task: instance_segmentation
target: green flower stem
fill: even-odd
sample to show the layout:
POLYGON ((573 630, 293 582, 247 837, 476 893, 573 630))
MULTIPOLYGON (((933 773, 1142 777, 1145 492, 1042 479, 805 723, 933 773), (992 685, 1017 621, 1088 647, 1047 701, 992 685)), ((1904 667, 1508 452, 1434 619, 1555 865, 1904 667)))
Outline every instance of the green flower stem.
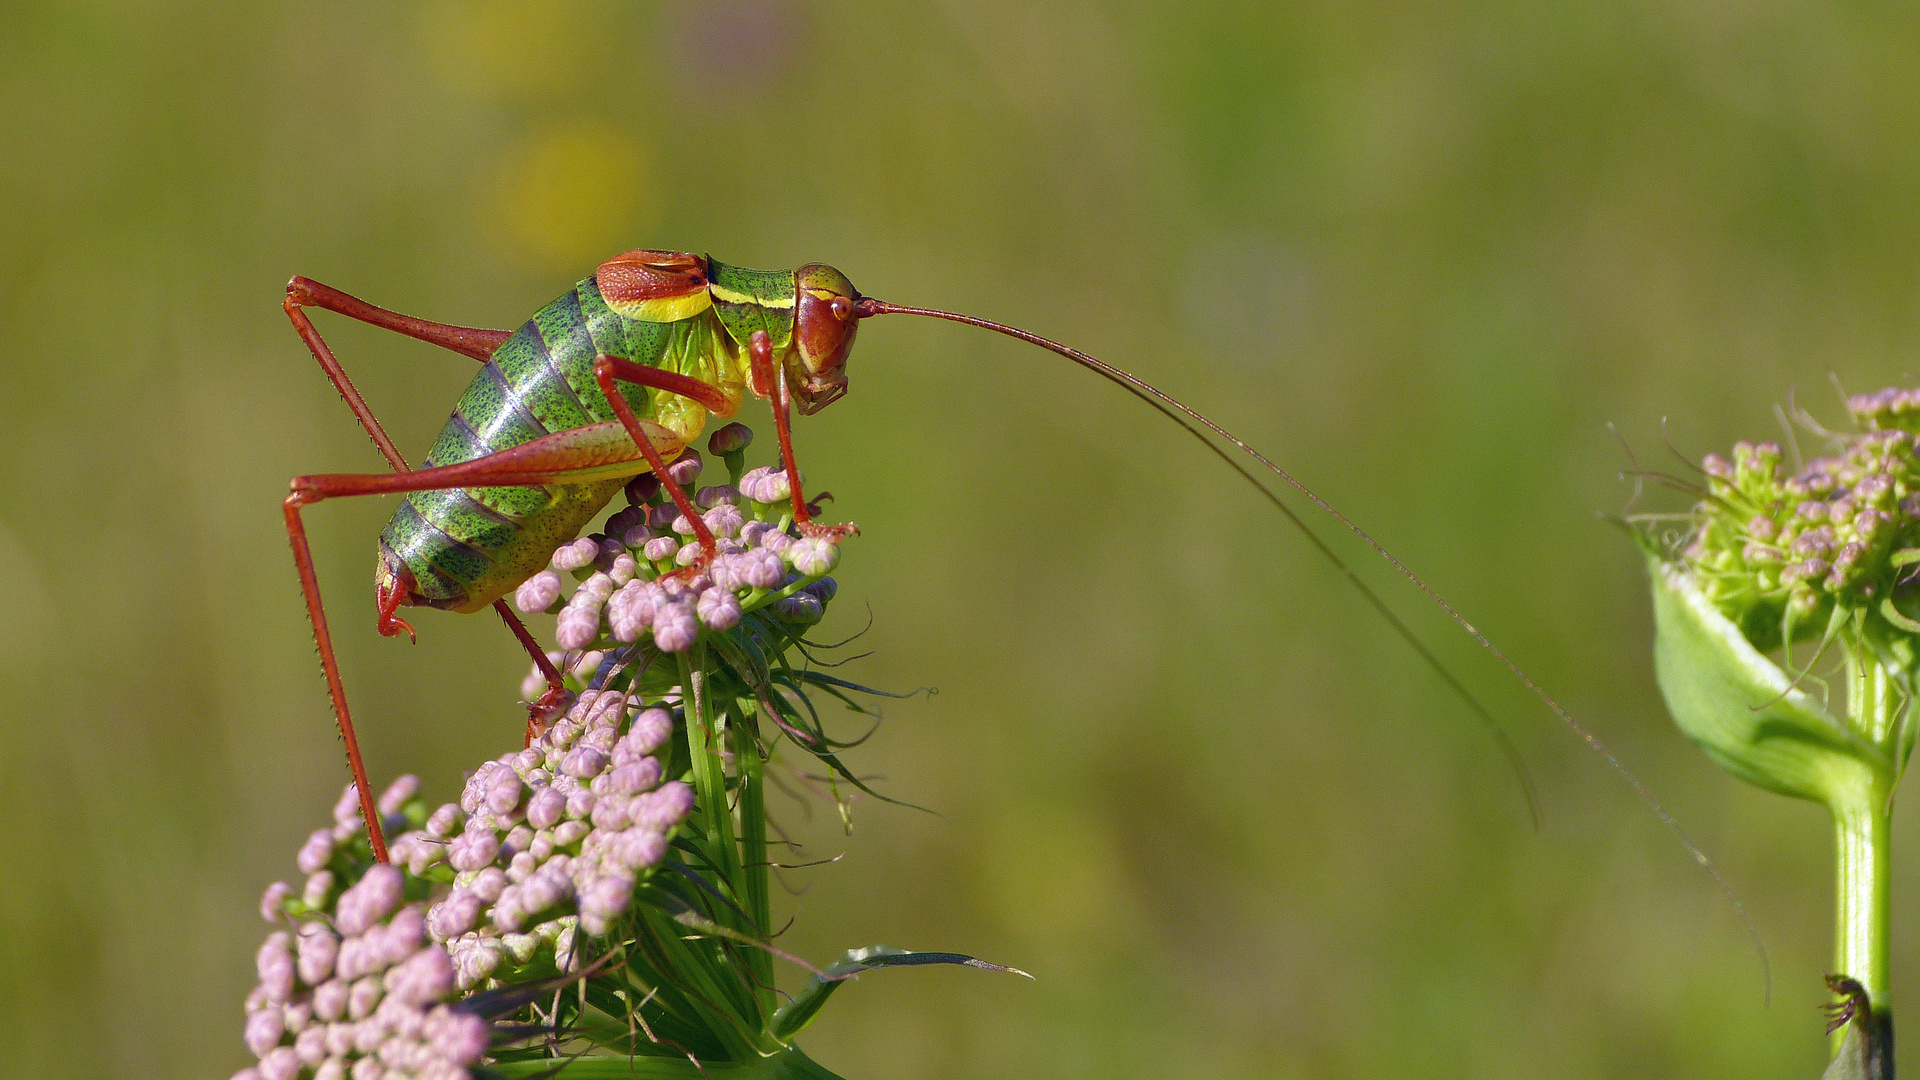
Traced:
POLYGON ((1876 1014, 1887 1009, 1889 997, 1890 935, 1890 816, 1885 810, 1884 788, 1871 797, 1834 806, 1837 876, 1835 970, 1852 978, 1865 987, 1876 1014))
MULTIPOLYGON (((756 937, 766 940, 771 934, 769 875, 770 871, 764 801, 765 787, 764 766, 757 741, 749 736, 750 728, 740 715, 732 714, 729 721, 734 734, 734 750, 740 773, 738 807, 745 906, 755 925, 749 930, 756 937)), ((771 1016, 779 1006, 775 996, 773 956, 767 950, 750 951, 750 965, 756 981, 756 992, 765 1015, 771 1016)))
MULTIPOLYGON (((684 703, 696 800, 710 856, 718 861, 720 874, 736 896, 744 893, 739 888, 741 870, 732 827, 732 810, 728 798, 723 767, 719 752, 719 739, 704 668, 706 659, 704 643, 696 643, 693 648, 680 655, 679 663, 683 689, 687 692, 684 703)), ((739 922, 730 912, 721 911, 719 921, 723 924, 739 922)), ((735 929, 752 929, 735 925, 735 929)))
MULTIPOLYGON (((1856 980, 1865 988, 1876 1015, 1888 1012, 1890 1001, 1890 841, 1892 768, 1873 768, 1860 764, 1850 782, 1842 785, 1830 803, 1835 825, 1836 849, 1835 970, 1856 980)), ((1855 732, 1891 756, 1901 704, 1899 688, 1887 666, 1865 646, 1847 649, 1848 722, 1855 732)), ((1844 1031, 1834 1033, 1833 1043, 1837 1053, 1844 1031)))

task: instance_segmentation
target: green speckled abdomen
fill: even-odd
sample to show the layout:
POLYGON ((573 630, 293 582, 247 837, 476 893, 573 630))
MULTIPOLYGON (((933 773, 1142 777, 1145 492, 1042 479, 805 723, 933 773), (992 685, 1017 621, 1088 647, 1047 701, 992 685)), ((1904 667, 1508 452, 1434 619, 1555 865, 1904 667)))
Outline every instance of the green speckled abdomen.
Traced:
MULTIPOLYGON (((740 382, 722 330, 710 309, 673 323, 624 317, 607 306, 592 276, 544 308, 499 347, 466 390, 422 466, 442 466, 474 460, 556 432, 617 419, 594 379, 594 359, 604 354, 689 375, 715 385, 740 382)), ((412 581, 406 603, 467 612, 487 606, 543 567, 556 547, 574 538, 624 484, 624 477, 586 483, 417 492, 406 496, 381 537, 378 576, 380 583, 412 581)), ((670 460, 705 427, 706 409, 686 398, 622 382, 620 390, 637 415, 673 433, 677 441, 657 448, 670 460)), ((635 461, 631 475, 647 471, 645 461, 635 461)))

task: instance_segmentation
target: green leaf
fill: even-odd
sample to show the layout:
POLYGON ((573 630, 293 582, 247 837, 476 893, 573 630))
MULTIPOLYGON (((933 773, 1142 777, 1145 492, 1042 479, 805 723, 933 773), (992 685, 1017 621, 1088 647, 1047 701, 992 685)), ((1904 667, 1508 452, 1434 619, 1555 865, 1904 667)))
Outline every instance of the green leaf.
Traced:
POLYGON ((531 1060, 492 1065, 472 1070, 477 1080, 514 1080, 551 1077, 555 1080, 595 1080, 638 1077, 644 1080, 841 1080, 839 1076, 814 1062, 794 1046, 748 1063, 702 1061, 697 1065, 689 1059, 609 1057, 605 1056, 531 1060))
POLYGON ((783 1041, 790 1039, 812 1021, 833 991, 844 981, 862 972, 876 968, 929 965, 956 965, 1016 974, 1032 979, 1031 975, 1018 969, 990 963, 964 954, 936 952, 914 952, 878 945, 869 948, 850 950, 839 960, 811 978, 799 994, 776 1013, 772 1026, 773 1033, 783 1041))
POLYGON ((1696 586, 1683 567, 1651 558, 1656 624, 1655 662, 1659 685, 1678 727, 1720 765, 1745 780, 1778 793, 1827 803, 1869 788, 1878 776, 1893 773, 1890 760, 1793 682, 1789 675, 1756 649, 1696 586))

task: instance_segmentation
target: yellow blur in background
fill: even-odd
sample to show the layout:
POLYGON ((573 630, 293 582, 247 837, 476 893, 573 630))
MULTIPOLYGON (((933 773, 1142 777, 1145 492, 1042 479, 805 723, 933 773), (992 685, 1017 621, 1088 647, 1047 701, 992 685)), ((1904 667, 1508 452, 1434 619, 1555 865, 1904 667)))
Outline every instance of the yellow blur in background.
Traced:
MULTIPOLYGON (((1920 19, 1899 5, 1669 3, 627 4, 230 5, 88 2, 17 6, 0 19, 0 690, 0 1035, 10 1075, 207 1077, 245 1065, 240 1010, 262 934, 255 900, 331 806, 345 777, 277 507, 290 475, 383 467, 280 314, 281 286, 298 272, 417 316, 510 328, 610 255, 635 246, 697 250, 749 267, 832 262, 869 295, 997 317, 1083 347, 1185 398, 1266 450, 1369 528, 1592 724, 1717 858, 1771 951, 1773 995, 1728 903, 1624 784, 1363 548, 1313 520, 1493 707, 1539 784, 1545 825, 1532 831, 1518 785, 1484 731, 1283 522, 1202 451, 1119 392, 1031 348, 942 323, 881 319, 861 333, 847 399, 797 427, 807 474, 864 533, 846 547, 830 639, 872 624, 850 678, 938 695, 894 703, 853 767, 938 816, 863 801, 845 837, 830 804, 773 803, 781 823, 831 866, 785 872, 786 949, 820 962, 866 944, 964 951, 1034 972, 1036 983, 955 969, 874 973, 840 994, 802 1041, 820 1063, 859 1078, 1815 1076, 1831 921, 1825 812, 1739 786, 1674 733, 1651 682, 1647 593, 1634 546, 1602 519, 1629 498, 1614 421, 1649 468, 1685 472, 1660 444, 1660 418, 1687 457, 1778 431, 1770 407, 1785 397, 1838 420, 1830 374, 1854 392, 1913 380, 1920 307, 1920 19)), ((523 655, 494 621, 424 612, 416 647, 374 634, 369 571, 390 500, 352 500, 307 514, 375 782, 411 770, 446 800, 467 768, 517 741, 523 655)), ((322 328, 402 448, 419 457, 472 374, 470 361, 324 315, 322 328)), ((1894 997, 1920 1001, 1920 822, 1897 820, 1894 997)))

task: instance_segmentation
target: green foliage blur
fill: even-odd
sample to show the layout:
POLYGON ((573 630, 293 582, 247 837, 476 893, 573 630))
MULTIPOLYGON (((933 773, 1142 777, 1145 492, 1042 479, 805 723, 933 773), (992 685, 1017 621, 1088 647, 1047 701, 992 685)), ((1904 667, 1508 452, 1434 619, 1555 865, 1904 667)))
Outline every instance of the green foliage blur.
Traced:
MULTIPOLYGON (((0 13, 0 576, 0 792, 0 1029, 14 1076, 223 1076, 246 1063, 240 1012, 261 934, 255 899, 328 812, 345 776, 277 506, 293 474, 383 468, 281 314, 282 283, 299 272, 413 315, 511 327, 609 255, 636 246, 691 249, 754 267, 830 261, 870 295, 997 317, 1083 347, 1178 394, 1273 454, 1401 555, 1607 739, 1720 862, 1772 951, 1773 995, 1729 905, 1623 782, 1350 537, 1333 538, 1496 712, 1541 788, 1541 831, 1488 735, 1283 522, 1205 453, 1118 391, 1033 349, 960 327, 898 317, 864 328, 846 400, 797 426, 807 473, 858 524, 827 638, 872 624, 851 678, 939 695, 895 704, 854 767, 938 816, 862 801, 848 838, 829 804, 772 803, 809 860, 846 852, 839 864, 785 872, 786 949, 820 962, 868 944, 964 951, 1034 972, 1037 983, 948 969, 877 973, 844 990, 803 1043, 847 1077, 1813 1077, 1827 1056, 1816 1009, 1832 947, 1826 812, 1742 786, 1681 739, 1653 686, 1646 573, 1633 542, 1599 518, 1629 499, 1612 420, 1648 467, 1682 473, 1659 432, 1691 459, 1741 437, 1777 437, 1776 400, 1838 419, 1830 374, 1854 392, 1913 379, 1920 320, 1920 17, 1904 5, 1787 3, 805 4, 465 3, 279 6, 72 0, 0 13)), ((523 656, 493 619, 421 612, 417 647, 374 634, 370 574, 389 500, 327 503, 307 515, 375 782, 412 770, 446 800, 467 768, 517 742, 523 656)), ((322 314, 317 320, 400 445, 418 460, 471 375, 471 361, 322 314)), ((1894 1002, 1920 1001, 1920 821, 1903 805, 1896 818, 1894 1002)))

